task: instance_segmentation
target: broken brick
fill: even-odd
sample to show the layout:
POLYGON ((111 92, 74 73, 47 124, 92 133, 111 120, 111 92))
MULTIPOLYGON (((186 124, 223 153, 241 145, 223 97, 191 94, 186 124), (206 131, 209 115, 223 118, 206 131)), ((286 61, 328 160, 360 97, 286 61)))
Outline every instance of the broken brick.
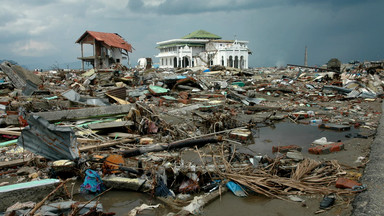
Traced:
POLYGON ((308 149, 308 152, 312 154, 328 154, 332 152, 335 152, 340 151, 344 149, 344 144, 341 142, 337 142, 335 143, 334 143, 323 145, 318 146, 314 147, 308 149))

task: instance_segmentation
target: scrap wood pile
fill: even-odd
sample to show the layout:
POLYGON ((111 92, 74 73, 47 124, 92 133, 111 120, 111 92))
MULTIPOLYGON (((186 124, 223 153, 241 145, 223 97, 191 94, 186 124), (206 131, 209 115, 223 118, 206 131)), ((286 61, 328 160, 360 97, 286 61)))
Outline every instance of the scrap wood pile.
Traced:
POLYGON ((262 169, 256 169, 252 167, 249 167, 245 169, 233 171, 230 165, 228 165, 228 169, 219 173, 220 176, 238 183, 246 189, 258 194, 262 194, 268 197, 272 197, 282 199, 286 199, 283 195, 318 194, 323 194, 338 193, 343 194, 348 193, 352 193, 352 191, 333 189, 329 187, 331 184, 335 183, 338 177, 344 173, 337 161, 330 161, 320 162, 310 159, 306 159, 299 163, 290 172, 286 173, 286 169, 282 171, 278 164, 278 158, 273 163, 262 169), (284 175, 279 174, 283 171, 284 175))
MULTIPOLYGON (((271 126, 285 120, 300 124, 316 123, 320 129, 347 130, 353 127, 375 131, 380 113, 371 108, 369 103, 381 102, 383 90, 383 70, 369 70, 354 65, 340 74, 332 72, 321 73, 314 69, 304 71, 299 67, 250 69, 244 70, 221 67, 219 71, 212 66, 208 72, 195 68, 179 69, 153 69, 144 71, 122 68, 108 72, 90 70, 86 72, 72 71, 42 72, 32 73, 18 66, 2 63, 0 77, 5 82, 0 84, 2 97, 0 101, 0 124, 4 126, 0 132, 7 141, 1 144, 0 160, 1 176, 18 172, 25 176, 18 181, 24 182, 36 179, 56 178, 63 174, 85 177, 86 170, 93 169, 106 178, 115 176, 146 184, 151 182, 146 191, 152 191, 157 197, 190 194, 197 195, 203 192, 213 193, 218 185, 229 181, 234 182, 247 193, 255 192, 270 197, 285 199, 285 195, 309 193, 351 193, 355 191, 334 189, 333 185, 344 173, 336 161, 317 162, 309 159, 291 159, 286 152, 283 158, 262 158, 259 163, 252 161, 260 152, 245 153, 235 152, 235 148, 256 145, 254 137, 260 127, 271 126), (28 165, 31 170, 20 172, 13 167, 28 165)), ((344 149, 342 143, 335 143, 322 140, 321 148, 313 151, 319 155, 344 149)), ((369 138, 358 133, 356 138, 369 138)), ((280 146, 272 153, 280 152, 280 146)))

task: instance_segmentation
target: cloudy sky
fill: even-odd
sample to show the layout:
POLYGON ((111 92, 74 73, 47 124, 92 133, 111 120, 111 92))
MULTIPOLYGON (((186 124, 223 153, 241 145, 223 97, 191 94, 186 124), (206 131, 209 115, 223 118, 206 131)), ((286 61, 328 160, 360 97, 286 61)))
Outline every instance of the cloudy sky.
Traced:
POLYGON ((224 39, 236 39, 249 41, 248 45, 253 53, 250 57, 249 64, 254 67, 293 64, 303 64, 305 46, 308 46, 308 65, 322 65, 332 58, 338 58, 343 62, 354 60, 384 60, 384 29, 382 25, 384 18, 384 1, 379 0, 210 0, 72 0, 2 0, 0 6, 0 59, 11 59, 22 65, 58 65, 64 69, 69 62, 76 62, 80 52, 80 45, 74 42, 87 30, 120 33, 135 49, 130 56, 132 64, 136 64, 138 57, 153 57, 157 54, 156 42, 176 38, 180 38, 196 30, 202 29, 219 35, 224 39))

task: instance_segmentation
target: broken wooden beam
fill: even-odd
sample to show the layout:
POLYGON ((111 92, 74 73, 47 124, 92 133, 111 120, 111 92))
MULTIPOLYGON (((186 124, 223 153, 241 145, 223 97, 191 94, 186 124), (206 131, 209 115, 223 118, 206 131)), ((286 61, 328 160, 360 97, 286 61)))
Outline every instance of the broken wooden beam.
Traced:
POLYGON ((134 123, 131 121, 115 121, 111 122, 106 122, 90 124, 89 123, 88 128, 89 128, 93 130, 96 130, 110 128, 117 128, 121 127, 132 126, 134 123))
POLYGON ((172 143, 166 144, 159 144, 146 146, 138 148, 125 151, 123 151, 123 156, 126 157, 131 157, 140 155, 149 152, 157 152, 167 150, 178 149, 176 148, 191 147, 196 146, 201 147, 209 143, 217 143, 222 141, 223 140, 221 136, 217 136, 219 137, 199 138, 201 139, 187 140, 177 141, 172 143))
POLYGON ((127 133, 121 132, 112 132, 114 133, 109 133, 107 136, 111 138, 136 138, 140 137, 140 135, 127 133))
POLYGON ((20 159, 9 161, 0 162, 0 169, 14 167, 23 165, 31 161, 32 161, 33 157, 27 157, 29 158, 21 159, 20 159))
POLYGON ((132 142, 136 141, 134 140, 136 139, 121 139, 123 140, 119 140, 105 143, 99 144, 88 146, 81 147, 78 149, 82 152, 93 150, 105 148, 110 147, 112 147, 116 145, 121 144, 132 142))

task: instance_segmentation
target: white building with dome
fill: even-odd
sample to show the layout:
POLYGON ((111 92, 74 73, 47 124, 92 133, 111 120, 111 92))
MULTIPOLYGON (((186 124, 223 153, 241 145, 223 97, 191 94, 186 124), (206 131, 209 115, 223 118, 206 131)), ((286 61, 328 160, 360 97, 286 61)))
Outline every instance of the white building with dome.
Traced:
POLYGON ((221 37, 203 30, 198 30, 187 35, 180 39, 174 39, 158 42, 157 47, 160 52, 157 56, 159 59, 160 68, 183 68, 199 66, 204 66, 208 67, 214 65, 220 65, 228 67, 232 67, 242 69, 248 69, 248 55, 251 53, 247 46, 248 41, 232 40, 222 40, 221 37))

